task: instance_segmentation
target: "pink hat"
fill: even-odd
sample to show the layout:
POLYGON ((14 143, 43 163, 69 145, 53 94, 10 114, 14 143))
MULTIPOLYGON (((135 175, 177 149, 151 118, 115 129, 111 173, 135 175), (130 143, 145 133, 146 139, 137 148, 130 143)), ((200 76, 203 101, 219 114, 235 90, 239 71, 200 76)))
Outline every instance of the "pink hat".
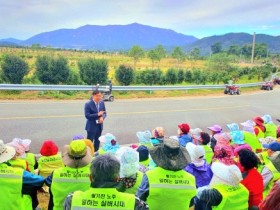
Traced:
POLYGON ((230 143, 231 137, 228 133, 222 132, 224 133, 219 133, 214 135, 214 137, 217 141, 217 145, 229 145, 230 143))
POLYGON ((23 144, 21 139, 19 138, 15 138, 11 141, 13 142, 7 143, 7 145, 12 147, 15 148, 17 156, 17 157, 24 158, 25 158, 25 152, 26 148, 23 144))
POLYGON ((208 129, 217 133, 221 132, 222 131, 222 127, 216 124, 217 125, 214 125, 206 128, 208 128, 208 129))
POLYGON ((247 149, 251 151, 252 151, 252 150, 251 146, 247 144, 244 144, 239 146, 234 149, 234 155, 237 156, 239 151, 244 150, 242 149, 247 149))

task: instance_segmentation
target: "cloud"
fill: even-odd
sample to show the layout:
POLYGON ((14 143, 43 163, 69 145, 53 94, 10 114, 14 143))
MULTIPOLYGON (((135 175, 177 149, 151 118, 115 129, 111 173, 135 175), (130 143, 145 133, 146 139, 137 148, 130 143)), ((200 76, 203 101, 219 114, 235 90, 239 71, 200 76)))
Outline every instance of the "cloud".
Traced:
POLYGON ((277 15, 280 8, 280 1, 272 0, 248 0, 244 1, 238 0, 233 1, 217 0, 195 0, 191 1, 181 0, 166 1, 160 0, 136 0, 132 1, 128 0, 108 0, 104 1, 98 0, 23 0, 8 0, 0 3, 0 12, 1 16, 0 23, 1 28, 0 33, 0 38, 13 37, 25 39, 42 32, 63 28, 76 28, 88 24, 97 25, 120 24, 126 24, 136 22, 159 27, 172 29, 181 33, 199 36, 219 34, 219 33, 228 32, 228 30, 249 32, 254 29, 258 29, 265 33, 279 33, 279 24, 274 24, 280 21, 280 16, 277 15), (273 32, 273 27, 260 27, 263 26, 272 26, 275 25, 277 30, 273 32))

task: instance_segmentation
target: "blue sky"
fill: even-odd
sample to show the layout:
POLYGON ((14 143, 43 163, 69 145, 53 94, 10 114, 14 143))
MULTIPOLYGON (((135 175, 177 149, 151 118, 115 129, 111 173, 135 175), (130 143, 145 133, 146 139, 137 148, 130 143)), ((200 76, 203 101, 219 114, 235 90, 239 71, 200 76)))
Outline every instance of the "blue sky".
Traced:
POLYGON ((0 39, 11 37, 24 40, 39 33, 64 28, 77 28, 86 24, 95 25, 108 25, 119 24, 123 25, 136 22, 142 24, 171 29, 177 32, 189 35, 193 35, 199 38, 215 35, 219 35, 231 32, 246 32, 252 34, 253 32, 272 35, 276 36, 280 35, 280 0, 5 0, 0 0, 0 39))

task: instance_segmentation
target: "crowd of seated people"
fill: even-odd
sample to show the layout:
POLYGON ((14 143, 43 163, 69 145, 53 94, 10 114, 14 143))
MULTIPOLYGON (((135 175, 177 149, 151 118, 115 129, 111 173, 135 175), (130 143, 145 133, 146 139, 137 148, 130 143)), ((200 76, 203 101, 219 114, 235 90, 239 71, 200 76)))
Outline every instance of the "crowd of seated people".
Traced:
POLYGON ((280 127, 274 123, 271 116, 267 114, 261 117, 256 117, 240 123, 231 122, 222 126, 214 124, 206 128, 193 128, 187 123, 182 123, 177 126, 179 132, 172 136, 167 136, 164 128, 159 126, 149 131, 137 131, 134 144, 127 146, 120 146, 114 134, 108 133, 100 137, 101 144, 99 150, 95 152, 93 143, 81 135, 76 135, 62 148, 58 147, 54 140, 45 140, 39 151, 33 151, 31 146, 32 140, 16 138, 9 142, 0 141, 0 209, 6 210, 28 210, 39 209, 38 193, 49 193, 48 210, 95 209, 110 209, 167 210, 176 209, 185 210, 189 209, 200 210, 259 210, 280 210, 280 127))

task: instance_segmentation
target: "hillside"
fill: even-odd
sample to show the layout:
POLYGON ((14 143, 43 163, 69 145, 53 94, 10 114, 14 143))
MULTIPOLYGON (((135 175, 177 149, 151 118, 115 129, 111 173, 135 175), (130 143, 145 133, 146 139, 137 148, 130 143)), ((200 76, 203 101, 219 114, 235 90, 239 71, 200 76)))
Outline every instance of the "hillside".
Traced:
MULTIPOLYGON (((199 48, 202 55, 203 54, 209 54, 211 51, 211 47, 214 43, 219 42, 222 44, 223 49, 227 49, 229 46, 233 45, 237 45, 241 46, 245 44, 251 44, 254 37, 250 34, 244 33, 228 33, 228 34, 216 36, 206 37, 196 41, 188 45, 187 44, 184 50, 189 51, 195 48, 199 48)), ((256 43, 264 43, 268 45, 269 51, 271 53, 280 53, 280 36, 273 36, 262 34, 257 34, 256 37, 256 43)))
MULTIPOLYGON (((253 39, 251 34, 245 33, 230 33, 222 35, 217 35, 198 39, 194 36, 181 34, 169 29, 165 29, 134 23, 133 24, 123 25, 109 25, 105 26, 91 25, 87 25, 74 29, 60 29, 48 32, 44 32, 36 35, 26 40, 19 40, 11 38, 0 40, 0 46, 19 46, 17 45, 30 46, 33 44, 38 44, 55 48, 63 48, 89 50, 112 51, 128 50, 135 45, 139 45, 146 50, 153 48, 160 44, 164 46, 166 50, 170 53, 176 45, 182 47, 188 52, 195 48, 199 48, 202 55, 209 55, 211 51, 211 47, 214 43, 219 42, 222 44, 223 49, 227 49, 230 45, 237 45, 241 46, 245 44, 251 44, 253 39)), ((269 53, 275 53, 280 54, 280 36, 273 36, 262 34, 256 34, 256 43, 266 43, 269 49, 269 53)))
POLYGON ((57 48, 71 48, 80 49, 103 50, 108 50, 112 51, 121 50, 128 50, 134 45, 140 45, 142 48, 147 49, 152 48, 160 44, 166 47, 173 46, 184 46, 197 40, 197 38, 177 33, 173 30, 163 29, 134 23, 127 25, 110 25, 106 26, 88 25, 83 26, 76 29, 61 29, 36 35, 22 42, 23 45, 39 44, 42 46, 49 46, 57 48))

